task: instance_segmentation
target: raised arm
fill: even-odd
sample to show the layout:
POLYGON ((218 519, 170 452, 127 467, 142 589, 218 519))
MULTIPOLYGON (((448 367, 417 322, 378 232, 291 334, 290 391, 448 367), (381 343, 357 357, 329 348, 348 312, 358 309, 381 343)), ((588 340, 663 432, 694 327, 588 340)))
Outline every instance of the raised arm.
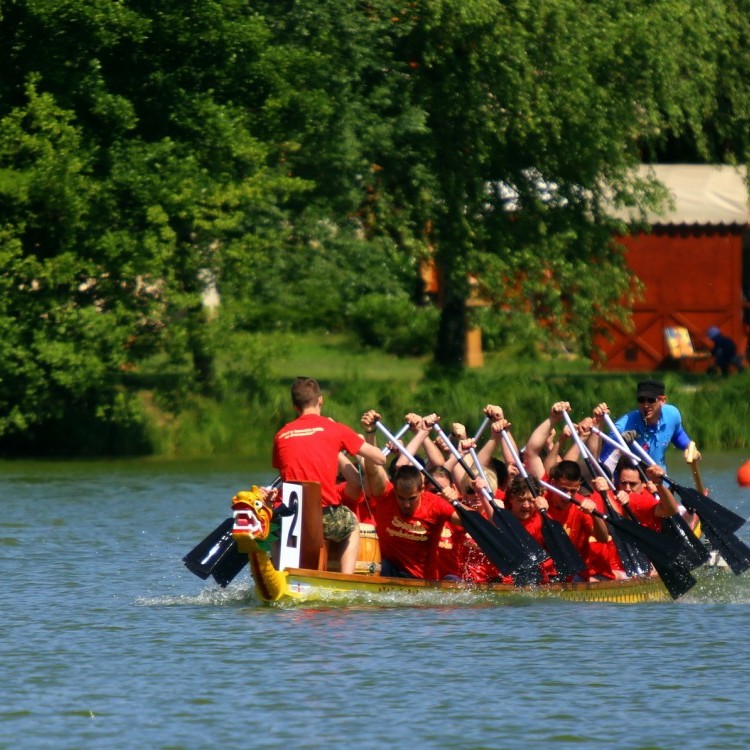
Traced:
POLYGON ((537 478, 544 476, 546 470, 542 456, 545 450, 550 435, 555 427, 561 421, 563 412, 570 410, 570 403, 561 401, 553 404, 548 418, 538 425, 528 440, 525 453, 528 473, 537 478))
MULTIPOLYGON (((488 439, 477 453, 477 458, 482 466, 488 466, 491 459, 494 455, 499 442, 501 442, 500 434, 503 429, 509 429, 511 425, 504 417, 503 409, 500 406, 488 404, 484 409, 484 413, 491 419, 491 433, 488 439)), ((506 450, 503 443, 503 453, 506 464, 508 463, 508 459, 505 454, 506 450)))
POLYGON ((679 506, 668 486, 663 483, 664 471, 659 465, 654 465, 646 468, 646 474, 649 480, 646 488, 659 499, 659 504, 655 511, 655 515, 668 519, 679 512, 679 506))
MULTIPOLYGON (((440 418, 437 414, 433 414, 423 417, 415 413, 410 413, 405 416, 406 423, 409 424, 409 429, 413 435, 406 447, 411 455, 416 455, 424 448, 427 453, 427 442, 429 438, 429 434, 433 426, 440 418)), ((409 465, 409 461, 402 453, 397 457, 396 466, 409 465)))
MULTIPOLYGON (((591 418, 592 422, 592 426, 600 430, 603 428, 604 415, 611 413, 606 403, 603 402, 594 407, 591 418)), ((598 433, 590 429, 588 436, 585 441, 588 448, 592 455, 598 460, 601 454, 602 442, 598 433)))
POLYGON ((365 459, 364 466, 368 484, 372 495, 377 496, 384 494, 388 481, 388 476, 384 467, 386 458, 380 450, 375 446, 375 424, 381 417, 379 413, 374 410, 367 410, 360 419, 365 431, 365 442, 362 448, 369 448, 369 451, 363 453, 361 448, 360 453, 365 459))

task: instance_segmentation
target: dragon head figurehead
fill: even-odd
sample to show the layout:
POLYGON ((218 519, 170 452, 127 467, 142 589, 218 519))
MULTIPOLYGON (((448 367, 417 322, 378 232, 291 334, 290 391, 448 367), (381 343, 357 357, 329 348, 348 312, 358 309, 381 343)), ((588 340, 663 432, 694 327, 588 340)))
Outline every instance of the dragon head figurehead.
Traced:
POLYGON ((232 531, 232 536, 237 543, 240 551, 246 552, 259 543, 269 543, 273 516, 273 509, 266 499, 266 493, 255 485, 250 490, 237 492, 232 501, 232 508, 234 523, 232 531))

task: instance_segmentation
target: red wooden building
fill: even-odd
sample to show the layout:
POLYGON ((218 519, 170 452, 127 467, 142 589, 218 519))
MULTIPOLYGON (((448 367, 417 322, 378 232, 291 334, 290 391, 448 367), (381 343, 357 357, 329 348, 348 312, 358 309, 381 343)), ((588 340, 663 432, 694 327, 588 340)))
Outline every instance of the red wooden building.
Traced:
MULTIPOLYGON (((604 369, 649 371, 673 365, 665 339, 665 328, 686 327, 696 348, 708 348, 710 344, 705 331, 711 326, 717 326, 737 343, 741 351, 745 350, 746 332, 743 328, 743 290, 750 290, 750 216, 745 168, 709 165, 644 165, 643 171, 653 170, 656 176, 673 194, 675 207, 661 215, 648 216, 653 231, 621 239, 627 250, 627 263, 644 285, 644 297, 635 304, 632 314, 633 329, 615 326, 610 329, 610 340, 602 338, 597 342, 603 352, 599 363, 604 369)), ((697 367, 706 367, 708 360, 696 361, 697 367)))

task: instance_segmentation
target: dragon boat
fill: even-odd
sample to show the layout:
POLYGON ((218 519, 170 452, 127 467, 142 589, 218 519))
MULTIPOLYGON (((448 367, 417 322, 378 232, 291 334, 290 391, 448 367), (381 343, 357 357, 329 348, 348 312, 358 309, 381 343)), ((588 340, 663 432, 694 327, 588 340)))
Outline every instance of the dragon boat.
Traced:
POLYGON ((280 604, 318 602, 348 604, 363 595, 395 595, 403 598, 405 603, 425 592, 439 592, 441 602, 470 603, 491 601, 512 597, 551 598, 580 602, 633 603, 671 601, 670 594, 657 576, 606 581, 545 584, 541 586, 517 587, 511 584, 478 584, 384 577, 379 574, 380 559, 374 527, 365 528, 361 533, 360 559, 353 574, 343 574, 333 569, 335 562, 330 564, 322 532, 320 489, 316 483, 284 483, 281 490, 282 505, 275 510, 264 501, 262 492, 257 487, 235 494, 232 504, 231 535, 239 560, 234 566, 233 571, 249 562, 257 599, 268 604, 280 604))

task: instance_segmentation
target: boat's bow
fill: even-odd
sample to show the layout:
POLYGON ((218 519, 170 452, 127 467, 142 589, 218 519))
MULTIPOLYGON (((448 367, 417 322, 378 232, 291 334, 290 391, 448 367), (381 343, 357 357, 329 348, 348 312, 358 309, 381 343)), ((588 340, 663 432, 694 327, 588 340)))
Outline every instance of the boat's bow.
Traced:
POLYGON ((289 589, 286 572, 277 570, 272 563, 270 552, 272 542, 273 518, 274 513, 272 507, 265 501, 263 493, 256 485, 251 490, 238 492, 232 500, 233 525, 232 534, 239 551, 248 555, 257 594, 263 601, 270 602, 278 601, 286 596, 295 598, 299 595, 289 589))

